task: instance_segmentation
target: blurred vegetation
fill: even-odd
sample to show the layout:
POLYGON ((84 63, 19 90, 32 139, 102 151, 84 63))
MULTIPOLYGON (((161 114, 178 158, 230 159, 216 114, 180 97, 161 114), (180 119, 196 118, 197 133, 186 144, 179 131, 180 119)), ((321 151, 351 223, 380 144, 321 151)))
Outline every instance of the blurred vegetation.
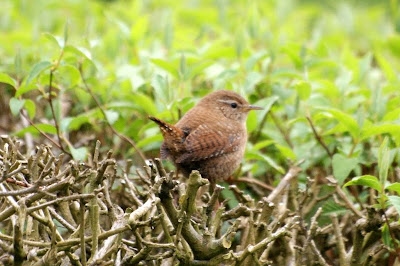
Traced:
MULTIPOLYGON (((104 151, 113 148, 118 159, 133 158, 134 168, 144 165, 137 151, 115 134, 110 127, 134 141, 146 158, 157 157, 162 137, 156 125, 146 118, 149 114, 174 123, 203 96, 213 90, 226 89, 237 91, 255 104, 265 107, 265 111, 250 113, 248 120, 249 141, 244 161, 237 176, 253 177, 266 184, 275 186, 288 168, 296 162, 304 159, 298 187, 304 188, 308 177, 318 180, 321 196, 327 195, 333 191, 324 177, 333 175, 340 186, 355 177, 374 176, 378 178, 352 183, 372 187, 378 191, 352 186, 344 188, 349 198, 358 208, 377 203, 375 195, 379 195, 381 209, 393 205, 400 211, 399 199, 384 187, 398 183, 400 132, 400 11, 398 0, 382 1, 261 1, 196 0, 180 1, 167 0, 151 1, 2 0, 0 14, 0 132, 24 138, 32 136, 34 145, 50 141, 42 135, 45 133, 76 159, 85 160, 97 139, 101 140, 104 151), (386 158, 387 168, 378 162, 378 156, 386 158), (382 149, 387 149, 389 155, 384 157, 382 149), (386 135, 388 141, 379 149, 386 135), (379 182, 381 186, 375 186, 370 182, 379 182)), ((307 215, 312 216, 318 206, 323 206, 320 224, 329 223, 331 213, 343 214, 349 211, 328 196, 307 215)), ((256 199, 268 192, 244 183, 239 186, 256 199)), ((398 247, 391 239, 387 239, 387 246, 398 247)))

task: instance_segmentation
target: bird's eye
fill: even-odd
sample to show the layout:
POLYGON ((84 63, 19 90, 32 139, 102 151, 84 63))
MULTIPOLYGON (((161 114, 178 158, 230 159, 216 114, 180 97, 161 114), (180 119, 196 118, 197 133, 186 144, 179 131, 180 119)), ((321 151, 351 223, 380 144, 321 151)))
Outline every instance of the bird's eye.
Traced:
POLYGON ((233 108, 237 108, 237 103, 231 103, 231 107, 233 108))

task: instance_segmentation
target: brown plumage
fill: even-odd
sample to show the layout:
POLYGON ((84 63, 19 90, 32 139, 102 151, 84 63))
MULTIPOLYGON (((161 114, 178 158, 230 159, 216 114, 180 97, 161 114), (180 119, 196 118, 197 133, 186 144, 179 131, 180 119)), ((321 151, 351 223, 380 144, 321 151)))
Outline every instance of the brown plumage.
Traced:
POLYGON ((170 158, 179 171, 188 176, 192 170, 197 170, 201 173, 202 177, 209 179, 212 186, 215 186, 216 181, 230 177, 239 165, 243 157, 247 140, 246 119, 249 111, 263 108, 250 105, 246 100, 236 93, 231 91, 220 90, 212 93, 201 99, 197 105, 190 110, 180 119, 176 125, 172 125, 154 117, 148 117, 158 124, 160 128, 164 138, 160 151, 162 159, 170 158))

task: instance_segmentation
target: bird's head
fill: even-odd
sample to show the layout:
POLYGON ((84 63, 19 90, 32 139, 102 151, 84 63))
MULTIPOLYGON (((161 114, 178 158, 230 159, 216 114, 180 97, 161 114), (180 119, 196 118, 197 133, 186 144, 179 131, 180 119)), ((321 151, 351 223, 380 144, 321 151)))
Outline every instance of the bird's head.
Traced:
POLYGON ((215 110, 215 112, 220 112, 224 116, 230 119, 240 122, 245 122, 249 111, 254 110, 260 110, 264 108, 252 105, 251 105, 242 97, 238 94, 232 91, 223 90, 219 90, 209 94, 202 99, 199 103, 199 105, 212 110, 215 110))

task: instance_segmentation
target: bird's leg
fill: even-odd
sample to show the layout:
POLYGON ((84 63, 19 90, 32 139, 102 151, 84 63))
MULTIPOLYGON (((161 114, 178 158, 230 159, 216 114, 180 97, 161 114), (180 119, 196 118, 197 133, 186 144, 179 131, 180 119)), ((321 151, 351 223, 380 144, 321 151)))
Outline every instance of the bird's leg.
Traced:
POLYGON ((176 168, 175 179, 178 180, 179 176, 179 168, 178 167, 176 168))
POLYGON ((210 178, 209 181, 209 191, 210 195, 212 195, 216 186, 216 180, 214 178, 210 178))
POLYGON ((226 179, 224 180, 230 185, 234 184, 236 181, 233 175, 231 175, 226 179))

